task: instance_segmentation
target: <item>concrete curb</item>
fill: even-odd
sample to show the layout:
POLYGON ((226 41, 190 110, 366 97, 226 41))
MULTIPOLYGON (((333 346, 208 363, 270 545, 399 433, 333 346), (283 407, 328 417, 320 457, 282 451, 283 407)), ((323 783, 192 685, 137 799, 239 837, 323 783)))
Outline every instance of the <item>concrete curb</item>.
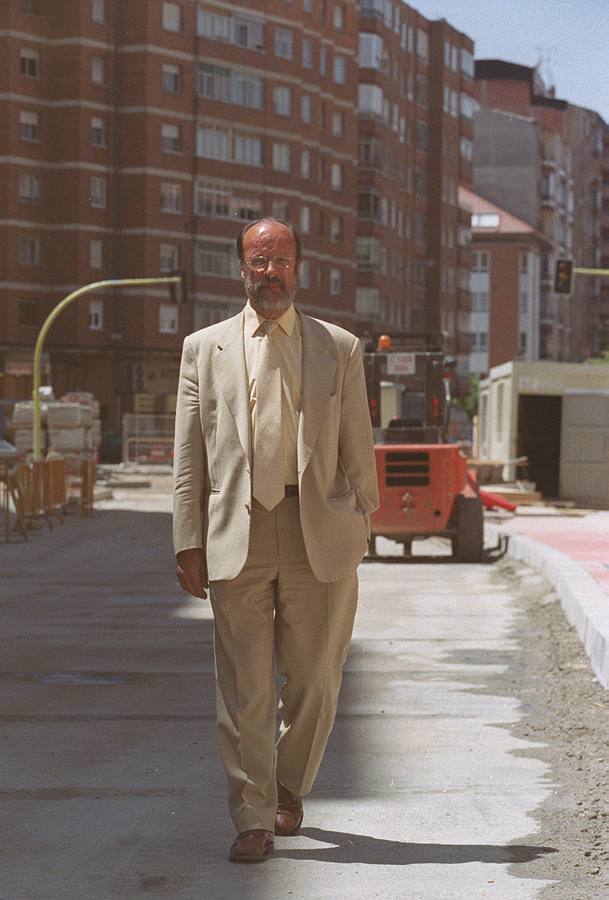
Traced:
POLYGON ((558 550, 531 538, 502 531, 500 527, 485 522, 485 531, 495 540, 502 538, 507 540, 507 555, 523 562, 538 570, 557 591, 567 619, 575 628, 583 644, 594 672, 603 687, 609 689, 609 598, 590 574, 577 562, 558 550))

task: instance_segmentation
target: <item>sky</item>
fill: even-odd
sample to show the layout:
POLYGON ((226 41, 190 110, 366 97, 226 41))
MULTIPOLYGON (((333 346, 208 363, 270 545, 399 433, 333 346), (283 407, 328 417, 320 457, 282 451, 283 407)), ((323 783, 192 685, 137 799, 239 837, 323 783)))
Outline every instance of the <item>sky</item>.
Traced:
POLYGON ((408 4, 429 19, 445 18, 452 25, 472 38, 475 44, 475 59, 496 58, 531 66, 543 58, 541 72, 546 84, 555 84, 557 97, 597 111, 609 125, 609 0, 408 0, 408 4))

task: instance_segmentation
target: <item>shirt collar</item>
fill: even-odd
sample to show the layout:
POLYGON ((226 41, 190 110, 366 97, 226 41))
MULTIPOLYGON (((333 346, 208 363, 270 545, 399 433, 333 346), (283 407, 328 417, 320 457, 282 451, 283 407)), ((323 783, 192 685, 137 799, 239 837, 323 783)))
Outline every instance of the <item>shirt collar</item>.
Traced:
MULTIPOLYGON (((254 336, 262 323, 266 320, 252 307, 248 301, 244 309, 246 333, 250 336, 254 336)), ((292 303, 287 310, 276 320, 278 324, 287 335, 291 336, 295 326, 296 320, 296 311, 292 303)))

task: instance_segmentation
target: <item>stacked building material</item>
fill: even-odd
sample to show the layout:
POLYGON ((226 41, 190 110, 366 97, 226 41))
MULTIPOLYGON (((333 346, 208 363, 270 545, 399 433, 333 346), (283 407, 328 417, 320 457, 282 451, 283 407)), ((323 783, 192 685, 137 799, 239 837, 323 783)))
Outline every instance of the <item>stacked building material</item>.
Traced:
MULTIPOLYGON (((33 449, 33 425, 34 407, 32 401, 19 401, 15 404, 11 419, 12 441, 15 447, 19 450, 26 453, 31 453, 33 449)), ((41 446, 43 451, 45 450, 47 441, 47 404, 41 403, 41 422, 42 426, 41 439, 41 446)))

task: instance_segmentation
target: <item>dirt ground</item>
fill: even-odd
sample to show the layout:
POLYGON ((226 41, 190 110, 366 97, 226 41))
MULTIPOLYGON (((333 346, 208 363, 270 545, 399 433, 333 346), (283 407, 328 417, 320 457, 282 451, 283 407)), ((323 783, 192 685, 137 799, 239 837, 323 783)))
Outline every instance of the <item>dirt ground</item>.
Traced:
POLYGON ((512 583, 520 612, 517 639, 523 651, 502 680, 507 679, 506 692, 521 699, 525 716, 514 728, 515 735, 548 744, 537 755, 552 766, 553 780, 560 787, 537 812, 534 842, 557 849, 558 853, 543 855, 531 865, 531 875, 560 879, 560 884, 541 891, 539 897, 554 900, 584 900, 609 897, 609 692, 599 684, 591 669, 578 635, 568 623, 556 594, 542 577, 531 569, 505 558, 496 564, 497 578, 506 578, 512 583))

